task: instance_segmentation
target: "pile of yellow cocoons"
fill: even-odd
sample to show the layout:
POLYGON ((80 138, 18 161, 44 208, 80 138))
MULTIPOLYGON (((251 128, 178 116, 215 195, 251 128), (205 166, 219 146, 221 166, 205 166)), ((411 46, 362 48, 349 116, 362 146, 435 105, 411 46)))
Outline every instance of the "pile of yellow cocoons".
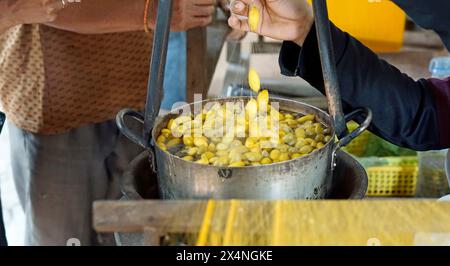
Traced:
POLYGON ((316 120, 315 115, 303 115, 280 111, 269 104, 269 92, 265 90, 259 93, 257 99, 251 98, 245 105, 244 101, 221 103, 217 102, 203 108, 201 113, 194 115, 183 115, 170 119, 165 128, 161 130, 156 142, 159 148, 180 157, 184 160, 206 165, 211 165, 221 167, 240 167, 264 165, 291 160, 307 155, 324 146, 331 139, 330 130, 316 120))

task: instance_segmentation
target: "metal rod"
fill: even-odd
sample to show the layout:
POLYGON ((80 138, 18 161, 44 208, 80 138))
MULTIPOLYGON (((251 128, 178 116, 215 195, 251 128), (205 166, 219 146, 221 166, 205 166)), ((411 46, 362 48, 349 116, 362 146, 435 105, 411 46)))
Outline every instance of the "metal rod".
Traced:
POLYGON ((163 90, 164 74, 166 61, 168 42, 169 37, 172 6, 172 0, 159 0, 157 15, 156 26, 154 33, 153 47, 150 64, 150 70, 148 84, 147 99, 145 109, 143 138, 147 141, 147 147, 150 146, 151 133, 155 120, 159 113, 162 99, 163 97, 163 90))
POLYGON ((319 50, 321 61, 324 81, 324 85, 327 97, 329 111, 333 119, 334 126, 339 139, 345 137, 348 133, 344 116, 340 94, 339 84, 337 76, 336 62, 330 29, 330 25, 326 0, 313 0, 313 5, 319 50))

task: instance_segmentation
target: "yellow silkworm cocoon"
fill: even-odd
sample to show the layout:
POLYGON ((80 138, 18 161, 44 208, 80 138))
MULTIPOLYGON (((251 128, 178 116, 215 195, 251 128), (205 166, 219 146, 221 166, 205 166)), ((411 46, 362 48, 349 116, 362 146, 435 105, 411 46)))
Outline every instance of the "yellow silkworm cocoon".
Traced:
POLYGON ((260 78, 258 74, 254 69, 250 69, 248 75, 248 80, 250 88, 256 93, 258 93, 261 87, 260 80, 260 78))
POLYGON ((228 157, 222 156, 224 157, 220 157, 214 162, 214 166, 220 166, 218 167, 228 166, 229 162, 229 161, 228 157))
POLYGON ((312 121, 316 118, 315 117, 314 115, 306 115, 304 116, 299 118, 298 121, 300 123, 304 123, 308 121, 312 121))
POLYGON ((230 144, 230 146, 231 148, 243 146, 242 142, 239 140, 233 140, 230 144))
POLYGON ((210 158, 209 161, 210 164, 214 164, 214 161, 215 163, 218 159, 218 157, 212 157, 214 158, 210 158))
POLYGON ((217 156, 222 157, 227 157, 229 153, 227 150, 219 150, 221 151, 217 151, 216 154, 217 156))
POLYGON ((266 157, 267 158, 263 158, 260 162, 262 164, 271 164, 272 162, 272 160, 270 158, 266 157))
POLYGON ((198 151, 198 147, 193 147, 189 149, 188 148, 187 153, 188 155, 192 156, 196 155, 198 151))
POLYGON ((161 136, 163 136, 167 138, 169 138, 170 135, 171 137, 171 130, 167 128, 163 129, 161 131, 161 136))
POLYGON ((257 115, 258 107, 257 107, 258 105, 256 100, 252 98, 252 99, 249 100, 246 106, 246 112, 249 118, 250 119, 254 119, 257 115))
POLYGON ((293 119, 288 119, 290 120, 286 120, 286 124, 287 122, 290 127, 294 127, 298 125, 298 121, 297 121, 293 119))
POLYGON ((257 99, 258 106, 260 113, 264 113, 268 111, 267 110, 269 102, 269 94, 267 90, 263 90, 258 94, 257 99))
POLYGON ((246 165, 244 162, 240 161, 232 163, 228 166, 231 167, 245 167, 246 165))
POLYGON ((188 156, 183 157, 182 159, 188 161, 193 161, 194 160, 193 156, 188 155, 188 156))
POLYGON ((296 141, 296 139, 293 134, 289 133, 290 134, 286 134, 282 139, 282 143, 283 142, 286 144, 290 145, 294 145, 296 141))
POLYGON ((312 152, 313 151, 313 147, 308 145, 306 145, 299 149, 299 152, 303 154, 308 154, 312 152))
POLYGON ((278 160, 281 154, 281 152, 279 150, 275 149, 271 151, 270 154, 270 158, 273 160, 278 160))
POLYGON ((307 144, 308 143, 310 146, 315 147, 317 144, 318 143, 314 140, 310 138, 306 138, 305 140, 307 144))
POLYGON ((286 120, 293 119, 294 119, 294 116, 291 114, 286 114, 285 117, 286 120))
POLYGON ((318 142, 322 142, 325 138, 326 137, 322 134, 317 134, 314 139, 314 140, 318 142))
POLYGON ((209 165, 209 161, 203 158, 194 162, 205 165, 209 165))
POLYGON ((262 160, 263 156, 260 154, 256 152, 248 152, 244 154, 244 157, 248 160, 252 162, 258 162, 262 160))
POLYGON ((161 150, 166 151, 167 151, 167 148, 165 144, 161 143, 157 143, 161 150))
POLYGON ((304 155, 297 153, 294 154, 290 157, 293 159, 294 159, 302 157, 304 155))
POLYGON ((157 143, 164 143, 166 141, 166 137, 162 135, 160 135, 157 139, 157 143))
POLYGON ((307 144, 305 140, 301 138, 297 138, 296 145, 295 143, 295 148, 299 149, 306 145, 307 144))
POLYGON ((208 149, 206 149, 210 152, 215 152, 216 150, 216 145, 214 143, 210 143, 208 146, 208 149))
POLYGON ((187 146, 193 146, 194 144, 194 138, 190 136, 183 136, 183 143, 187 146))
POLYGON ((298 138, 304 138, 306 137, 306 133, 304 129, 302 128, 297 128, 295 131, 295 136, 298 138))
POLYGON ((242 154, 234 151, 233 151, 229 153, 229 159, 230 163, 238 162, 242 160, 242 154))
POLYGON ((166 143, 166 145, 169 149, 170 148, 177 145, 181 143, 181 139, 179 138, 175 138, 170 140, 166 143))
POLYGON ((206 152, 207 152, 207 146, 203 145, 199 147, 198 146, 198 150, 197 154, 201 155, 202 154, 206 152))
POLYGON ((253 148, 258 141, 258 138, 254 137, 248 137, 245 142, 245 147, 249 148, 253 148))
POLYGON ((219 151, 223 151, 228 149, 230 147, 226 144, 224 143, 220 143, 216 145, 216 150, 219 151))
POLYGON ((202 158, 206 158, 204 159, 208 160, 212 158, 215 157, 215 154, 211 152, 206 152, 202 154, 201 157, 202 158))
POLYGON ((254 5, 253 5, 250 7, 248 19, 249 27, 252 32, 257 32, 260 20, 260 14, 258 8, 254 5))
POLYGON ((170 119, 167 125, 167 128, 170 130, 172 130, 173 124, 174 126, 174 119, 170 119))
POLYGON ((280 162, 290 160, 289 154, 287 153, 281 153, 278 159, 280 162))
POLYGON ((206 138, 204 137, 198 137, 194 138, 194 145, 198 147, 199 147, 203 146, 208 147, 208 142, 206 138))

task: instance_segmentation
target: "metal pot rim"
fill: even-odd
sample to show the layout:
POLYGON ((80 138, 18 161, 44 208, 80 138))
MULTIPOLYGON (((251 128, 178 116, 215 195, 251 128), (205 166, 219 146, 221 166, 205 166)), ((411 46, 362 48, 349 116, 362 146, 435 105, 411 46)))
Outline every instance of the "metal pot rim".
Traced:
MULTIPOLYGON (((330 121, 323 121, 331 130, 331 137, 329 141, 322 147, 304 156, 298 158, 292 159, 286 161, 262 165, 253 166, 237 167, 230 167, 228 166, 222 167, 210 165, 204 165, 204 167, 208 167, 216 169, 248 169, 266 167, 270 167, 284 164, 296 161, 302 160, 306 160, 323 150, 335 145, 334 141, 335 137, 335 130, 329 114, 322 110, 312 105, 293 100, 274 97, 269 99, 272 101, 277 100, 281 102, 289 102, 295 104, 301 105, 314 110, 319 113, 320 113, 330 121)), ((154 141, 157 137, 157 133, 158 125, 163 121, 169 116, 174 115, 172 112, 191 106, 201 103, 217 101, 228 101, 226 102, 238 101, 236 100, 255 98, 250 96, 236 96, 238 97, 217 98, 209 99, 195 102, 188 104, 183 105, 172 110, 159 119, 155 125, 152 131, 152 138, 154 141)), ((178 160, 184 163, 199 165, 194 162, 187 161, 166 151, 161 150, 159 146, 152 142, 152 145, 161 152, 167 155, 174 160, 178 160)))

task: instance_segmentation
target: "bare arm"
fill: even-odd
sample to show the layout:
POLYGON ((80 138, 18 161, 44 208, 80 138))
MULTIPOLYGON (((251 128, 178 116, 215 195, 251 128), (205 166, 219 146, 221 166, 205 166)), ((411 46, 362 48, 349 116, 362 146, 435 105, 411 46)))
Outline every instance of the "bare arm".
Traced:
POLYGON ((9 20, 5 18, 0 18, 0 35, 2 34, 11 27, 15 25, 9 20))
MULTIPOLYGON (((46 24, 53 27, 74 32, 86 34, 95 34, 141 30, 144 29, 143 20, 145 5, 145 0, 82 0, 81 3, 74 3, 69 5, 60 12, 54 21, 46 24)), ((205 26, 211 22, 216 0, 174 0, 171 28, 174 31, 183 31, 194 27, 205 26)), ((158 0, 152 0, 150 11, 149 27, 153 29, 158 0)))
MULTIPOLYGON (((12 26, 23 24, 45 24, 60 29, 85 34, 95 34, 141 30, 144 28, 143 20, 145 5, 145 0, 82 0, 78 3, 65 0, 66 6, 63 5, 63 0, 0 0, 0 34, 12 26)), ((171 26, 171 31, 184 31, 196 27, 207 26, 212 20, 212 15, 215 9, 216 0, 173 0, 173 8, 171 26)), ((149 23, 149 27, 153 29, 156 11, 159 0, 152 0, 149 23)))
POLYGON ((62 9, 55 20, 45 24, 56 28, 85 34, 104 33, 142 30, 144 26, 143 23, 145 0, 84 0, 81 2, 68 5, 62 9))
POLYGON ((11 27, 22 24, 41 23, 45 23, 51 21, 55 19, 58 13, 63 7, 61 0, 0 0, 0 34, 2 34, 11 27))

